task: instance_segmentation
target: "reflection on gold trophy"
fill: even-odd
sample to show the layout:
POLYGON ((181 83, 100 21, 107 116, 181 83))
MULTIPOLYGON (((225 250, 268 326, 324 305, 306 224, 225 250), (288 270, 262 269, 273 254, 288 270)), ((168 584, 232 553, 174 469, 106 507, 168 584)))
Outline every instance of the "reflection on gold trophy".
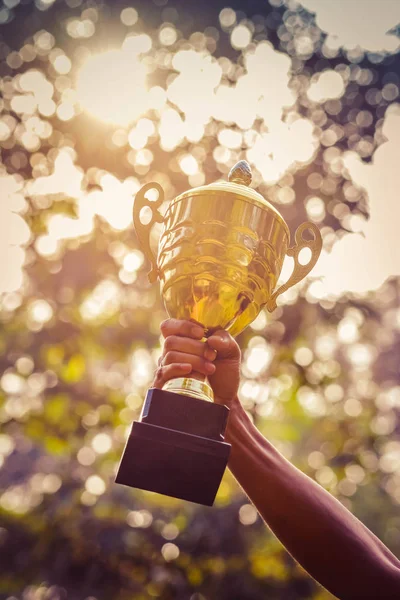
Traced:
MULTIPOLYGON (((193 319, 204 325, 208 334, 222 328, 236 336, 256 318, 262 308, 274 311, 278 296, 306 276, 314 266, 321 252, 322 242, 319 230, 315 224, 306 221, 296 229, 294 245, 290 246, 289 228, 280 213, 250 186, 252 173, 246 161, 240 161, 229 173, 229 182, 220 182, 187 191, 171 201, 164 216, 158 210, 164 200, 163 190, 158 183, 147 183, 137 194, 134 206, 134 225, 142 249, 152 266, 149 276, 151 282, 160 281, 162 297, 169 316, 180 319, 193 319), (286 254, 294 258, 294 269, 288 281, 276 290, 276 286, 286 254), (157 258, 150 248, 150 230, 155 222, 163 223, 163 230, 159 241, 157 258), (304 248, 311 249, 311 258, 305 266, 299 263, 299 253, 304 248), (143 207, 150 207, 153 216, 148 224, 143 224, 140 217, 143 207), (152 189, 158 192, 158 200, 150 201, 145 195, 152 189), (312 235, 311 241, 304 237, 305 231, 312 235)), ((213 399, 212 390, 206 381, 192 376, 169 381, 162 390, 149 389, 139 422, 134 422, 117 475, 117 482, 209 505, 213 502, 229 456, 230 445, 222 440, 229 412, 227 407, 205 402, 213 399)))

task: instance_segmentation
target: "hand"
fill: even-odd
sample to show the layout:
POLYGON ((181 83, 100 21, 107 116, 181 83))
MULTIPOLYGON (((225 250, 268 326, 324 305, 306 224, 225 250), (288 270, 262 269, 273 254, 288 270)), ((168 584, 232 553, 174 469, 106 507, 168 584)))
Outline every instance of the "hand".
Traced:
POLYGON ((205 341, 201 341, 204 336, 204 327, 193 321, 173 319, 168 319, 161 324, 161 331, 165 339, 163 353, 160 359, 153 386, 160 389, 169 379, 199 374, 206 375, 214 393, 214 400, 218 403, 229 405, 237 396, 240 379, 240 365, 241 355, 239 346, 233 338, 224 330, 218 330, 205 341))

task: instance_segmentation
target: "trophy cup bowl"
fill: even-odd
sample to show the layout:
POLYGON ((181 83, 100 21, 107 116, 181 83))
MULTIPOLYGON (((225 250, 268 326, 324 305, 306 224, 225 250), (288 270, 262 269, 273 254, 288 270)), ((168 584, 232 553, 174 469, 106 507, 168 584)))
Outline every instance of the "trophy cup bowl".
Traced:
MULTIPOLYGON (((321 234, 315 223, 305 222, 296 229, 294 245, 290 247, 290 230, 280 213, 256 191, 250 187, 251 171, 246 161, 240 161, 230 172, 228 182, 220 182, 186 191, 171 201, 164 216, 158 210, 164 200, 163 190, 157 182, 145 184, 136 196, 134 206, 134 225, 141 248, 151 263, 150 282, 160 281, 160 290, 168 315, 178 319, 191 319, 203 324, 207 336, 223 328, 235 337, 250 324, 265 306, 270 313, 275 309, 277 297, 308 274, 318 259, 322 246, 321 234), (294 269, 288 281, 275 290, 286 254, 294 258, 294 269), (150 231, 155 222, 164 223, 156 257, 150 246, 150 231), (305 266, 299 262, 299 254, 303 248, 311 249, 311 258, 305 266), (146 225, 140 220, 143 207, 150 207, 153 216, 146 225), (151 202, 145 195, 155 188, 159 197, 151 202), (304 237, 305 231, 311 233, 311 241, 304 237)), ((223 438, 229 413, 228 407, 212 403, 213 393, 203 376, 192 375, 168 381, 163 390, 149 389, 139 421, 133 423, 116 479, 120 483, 208 505, 212 505, 228 460, 230 447, 223 438)))

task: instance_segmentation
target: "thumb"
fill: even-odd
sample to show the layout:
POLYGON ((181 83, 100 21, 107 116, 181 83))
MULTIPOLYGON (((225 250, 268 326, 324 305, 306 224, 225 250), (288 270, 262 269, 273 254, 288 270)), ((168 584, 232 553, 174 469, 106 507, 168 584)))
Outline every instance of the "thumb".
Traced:
POLYGON ((240 350, 238 345, 231 335, 224 330, 218 330, 211 336, 207 339, 207 343, 212 349, 216 350, 218 359, 232 359, 240 357, 240 350))

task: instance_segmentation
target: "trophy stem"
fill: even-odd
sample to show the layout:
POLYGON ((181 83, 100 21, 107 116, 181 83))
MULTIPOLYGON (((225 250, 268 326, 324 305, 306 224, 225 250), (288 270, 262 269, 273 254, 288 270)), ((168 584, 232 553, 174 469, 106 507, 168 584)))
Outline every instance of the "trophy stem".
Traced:
POLYGON ((190 377, 185 378, 177 378, 169 380, 163 387, 164 390, 182 395, 189 396, 206 401, 211 402, 214 400, 213 391, 205 379, 203 381, 190 377))

